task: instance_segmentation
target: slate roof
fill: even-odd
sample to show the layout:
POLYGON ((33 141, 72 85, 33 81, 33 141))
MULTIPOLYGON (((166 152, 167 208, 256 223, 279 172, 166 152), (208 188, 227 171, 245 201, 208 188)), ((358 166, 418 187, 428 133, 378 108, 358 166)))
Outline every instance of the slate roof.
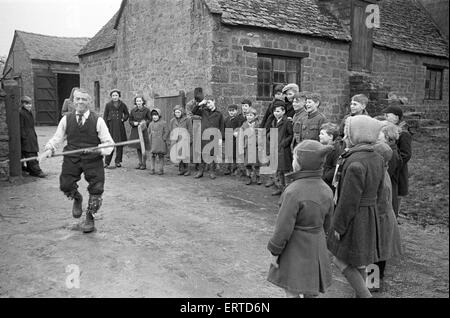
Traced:
POLYGON ((114 47, 116 42, 117 31, 114 27, 118 16, 120 12, 120 9, 95 36, 78 52, 79 56, 91 53, 110 48, 114 47))
POLYGON ((339 40, 351 41, 351 37, 348 31, 342 25, 340 21, 315 0, 254 0, 250 1, 246 0, 207 0, 207 3, 213 13, 218 11, 217 6, 221 7, 222 13, 221 20, 224 24, 233 25, 244 25, 297 33, 305 35, 324 37, 339 40))
POLYGON ((394 49, 428 55, 444 57, 449 57, 448 44, 431 17, 419 1, 415 0, 385 0, 381 2, 380 11, 380 28, 374 30, 374 36, 373 40, 374 44, 394 49))
POLYGON ((33 59, 51 61, 79 64, 79 60, 77 54, 80 49, 89 41, 89 38, 58 37, 19 31, 15 31, 15 37, 19 37, 24 43, 26 50, 32 60, 33 59))
MULTIPOLYGON (((345 41, 351 41, 351 36, 348 29, 332 14, 326 9, 326 5, 320 4, 320 0, 204 0, 212 14, 220 15, 221 22, 228 25, 235 25, 250 26, 281 31, 345 41)), ((373 40, 374 44, 380 46, 402 51, 448 58, 448 43, 424 7, 416 0, 383 0, 379 2, 381 25, 380 29, 375 29, 373 40)), ((114 28, 126 4, 126 0, 123 0, 121 7, 114 17, 105 25, 79 53, 81 55, 113 47, 115 46, 117 32, 114 28)))

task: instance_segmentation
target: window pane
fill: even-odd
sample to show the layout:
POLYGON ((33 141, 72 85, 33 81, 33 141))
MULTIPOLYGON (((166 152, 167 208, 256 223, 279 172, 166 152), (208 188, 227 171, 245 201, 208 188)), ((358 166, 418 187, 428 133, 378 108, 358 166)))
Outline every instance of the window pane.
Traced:
POLYGON ((297 71, 298 61, 296 60, 287 60, 287 71, 297 71))
POLYGON ((297 73, 295 72, 296 73, 292 72, 288 72, 290 73, 287 73, 287 82, 290 83, 297 83, 297 73))
POLYGON ((270 93, 271 89, 270 90, 270 85, 264 85, 264 95, 262 96, 266 97, 270 97, 270 93))
POLYGON ((285 72, 286 68, 286 61, 281 59, 274 58, 273 61, 273 69, 274 73, 276 71, 285 72))
POLYGON ((262 57, 258 56, 257 61, 258 61, 257 68, 258 66, 258 70, 263 70, 270 71, 271 69, 271 59, 266 57, 262 57))
POLYGON ((441 79, 442 73, 438 71, 436 73, 436 81, 435 94, 434 98, 436 99, 440 99, 442 97, 440 96, 441 90, 441 79))
POLYGON ((262 97, 263 95, 263 85, 259 84, 257 86, 257 95, 258 97, 262 97))
POLYGON ((258 72, 258 77, 257 79, 258 83, 265 83, 270 84, 270 73, 268 72, 258 72))
POLYGON ((285 83, 285 73, 279 72, 274 72, 274 82, 279 83, 285 83))

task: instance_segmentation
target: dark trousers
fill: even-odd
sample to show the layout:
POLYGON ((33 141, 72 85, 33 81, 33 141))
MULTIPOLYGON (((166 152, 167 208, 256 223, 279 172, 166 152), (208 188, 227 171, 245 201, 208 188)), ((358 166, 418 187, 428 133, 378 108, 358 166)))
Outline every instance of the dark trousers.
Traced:
POLYGON ((90 195, 101 195, 104 191, 105 176, 102 158, 87 160, 76 159, 65 156, 64 157, 60 179, 60 190, 69 196, 78 189, 77 183, 81 178, 81 174, 84 173, 85 179, 89 184, 87 189, 90 195))
MULTIPOLYGON (((25 171, 29 172, 30 175, 37 175, 41 173, 42 173, 42 171, 37 160, 33 160, 31 161, 25 162, 23 168, 25 171)), ((37 152, 24 152, 24 150, 21 154, 21 157, 24 158, 36 157, 38 155, 37 152)))
POLYGON ((115 147, 111 153, 111 154, 105 157, 105 164, 109 165, 111 163, 114 152, 116 151, 115 162, 116 164, 122 162, 123 152, 123 146, 117 146, 119 147, 115 147))

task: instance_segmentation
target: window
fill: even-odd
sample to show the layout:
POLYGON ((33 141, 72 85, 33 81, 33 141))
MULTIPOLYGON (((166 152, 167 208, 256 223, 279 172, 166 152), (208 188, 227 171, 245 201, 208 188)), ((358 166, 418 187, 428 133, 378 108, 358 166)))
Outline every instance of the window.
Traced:
POLYGON ((425 99, 430 100, 442 100, 442 88, 443 70, 438 68, 427 67, 426 71, 425 92, 425 99))
POLYGON ((95 109, 98 113, 100 110, 100 85, 99 81, 95 81, 94 84, 94 97, 95 109))
POLYGON ((300 87, 300 59, 294 58, 287 58, 276 56, 258 55, 257 62, 257 99, 262 100, 271 100, 274 85, 278 84, 297 83, 300 87))

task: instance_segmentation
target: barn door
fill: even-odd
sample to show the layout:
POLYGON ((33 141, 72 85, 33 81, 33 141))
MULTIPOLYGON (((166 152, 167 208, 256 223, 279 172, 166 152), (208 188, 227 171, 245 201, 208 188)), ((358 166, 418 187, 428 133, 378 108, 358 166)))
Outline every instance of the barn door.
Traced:
POLYGON ((175 96, 167 96, 161 97, 159 96, 155 97, 154 103, 155 107, 156 107, 160 109, 162 114, 162 118, 167 122, 169 122, 173 117, 173 110, 176 105, 181 105, 184 109, 185 105, 185 93, 182 91, 180 91, 180 94, 175 96))
POLYGON ((34 81, 35 97, 36 121, 36 125, 55 125, 58 123, 59 115, 58 117, 57 92, 57 81, 56 74, 50 73, 35 73, 34 81))

